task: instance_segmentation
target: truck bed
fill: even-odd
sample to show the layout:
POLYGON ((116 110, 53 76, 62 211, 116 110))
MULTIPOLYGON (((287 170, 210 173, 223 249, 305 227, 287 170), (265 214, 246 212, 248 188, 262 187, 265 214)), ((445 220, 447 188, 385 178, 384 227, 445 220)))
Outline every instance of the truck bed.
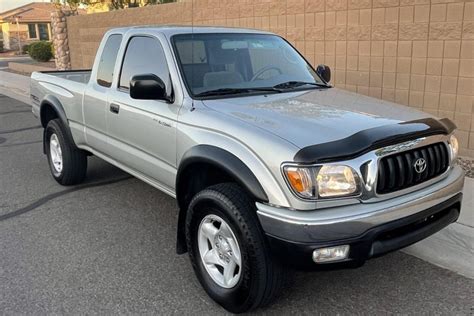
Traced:
POLYGON ((32 111, 37 117, 39 114, 39 100, 43 100, 46 98, 50 98, 57 99, 64 109, 68 118, 78 122, 82 122, 82 103, 83 95, 89 81, 91 74, 91 70, 73 70, 71 71, 51 71, 33 72, 31 76, 30 91, 32 103, 32 111))
POLYGON ((84 70, 80 70, 58 71, 40 71, 39 73, 45 74, 58 77, 61 78, 85 84, 89 82, 90 77, 91 73, 91 69, 82 69, 84 70))

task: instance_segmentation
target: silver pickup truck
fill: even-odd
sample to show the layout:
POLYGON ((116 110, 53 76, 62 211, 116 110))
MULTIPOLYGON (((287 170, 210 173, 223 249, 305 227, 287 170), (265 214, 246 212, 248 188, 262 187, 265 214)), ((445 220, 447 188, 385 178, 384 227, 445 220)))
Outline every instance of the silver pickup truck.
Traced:
POLYGON ((92 70, 36 72, 31 76, 31 96, 34 114, 38 116, 44 129, 44 149, 53 176, 61 185, 73 185, 85 180, 88 155, 96 155, 177 199, 179 214, 177 233, 177 253, 188 253, 198 279, 208 294, 227 310, 236 313, 247 311, 269 303, 283 285, 285 265, 308 269, 358 267, 367 260, 401 248, 425 238, 457 220, 462 200, 463 172, 455 163, 458 152, 458 143, 454 135, 455 125, 448 119, 439 119, 411 108, 330 87, 330 68, 320 64, 315 70, 285 39, 271 33, 245 29, 162 26, 112 29, 106 33, 100 46, 92 70))

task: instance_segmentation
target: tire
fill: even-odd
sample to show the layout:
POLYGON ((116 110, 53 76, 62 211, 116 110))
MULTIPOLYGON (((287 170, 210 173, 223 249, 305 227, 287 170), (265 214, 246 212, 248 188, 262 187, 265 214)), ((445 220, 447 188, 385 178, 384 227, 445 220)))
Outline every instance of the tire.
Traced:
POLYGON ((81 183, 85 178, 87 170, 87 157, 86 153, 75 146, 66 135, 65 127, 59 119, 56 119, 49 121, 46 127, 44 140, 46 151, 51 173, 55 180, 62 185, 72 185, 81 183))
MULTIPOLYGON (((243 313, 268 304, 274 299, 279 292, 283 282, 283 272, 278 262, 272 259, 265 235, 257 219, 255 205, 248 195, 238 185, 231 183, 225 183, 210 187, 198 193, 192 200, 189 206, 186 221, 186 240, 192 265, 199 281, 209 296, 228 311, 234 313, 243 313), (216 281, 219 277, 219 272, 224 276, 226 269, 222 267, 215 272, 219 265, 206 265, 200 251, 200 237, 202 241, 201 227, 211 224, 218 229, 217 237, 224 230, 226 235, 235 236, 237 247, 230 247, 232 255, 237 258, 235 249, 240 250, 241 266, 233 271, 234 276, 226 286, 216 281), (232 234, 228 234, 229 229, 223 229, 219 219, 223 221, 229 227, 232 234)), ((204 245, 204 253, 228 248, 211 244, 210 239, 206 236, 208 243, 204 245)), ((227 245, 233 245, 230 241, 227 245)), ((224 259, 228 259, 224 253, 224 259)))

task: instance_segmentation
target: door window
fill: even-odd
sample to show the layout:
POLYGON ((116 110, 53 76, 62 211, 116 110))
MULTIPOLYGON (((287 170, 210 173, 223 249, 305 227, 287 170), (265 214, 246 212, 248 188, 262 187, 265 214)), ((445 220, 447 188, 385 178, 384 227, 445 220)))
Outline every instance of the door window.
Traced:
POLYGON ((169 94, 171 90, 170 77, 165 55, 162 47, 158 40, 154 38, 141 36, 131 38, 128 44, 124 58, 119 85, 120 88, 128 90, 129 88, 131 78, 136 75, 147 74, 153 74, 159 77, 165 84, 169 94))
POLYGON ((113 72, 118 52, 122 39, 122 35, 114 34, 109 36, 104 47, 98 67, 97 79, 97 83, 102 86, 106 87, 110 87, 112 83, 113 76, 113 72))

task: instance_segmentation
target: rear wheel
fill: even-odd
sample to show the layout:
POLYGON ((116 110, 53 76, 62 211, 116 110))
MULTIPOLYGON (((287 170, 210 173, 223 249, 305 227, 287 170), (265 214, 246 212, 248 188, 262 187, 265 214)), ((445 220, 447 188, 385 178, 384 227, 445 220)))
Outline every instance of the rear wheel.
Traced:
POLYGON ((59 119, 55 119, 48 122, 45 133, 46 152, 51 172, 55 180, 62 185, 72 185, 80 183, 83 181, 86 175, 87 167, 87 154, 83 151, 76 147, 74 143, 70 142, 66 136, 65 128, 59 119))
POLYGON ((279 264, 275 261, 271 257, 264 233, 258 221, 254 204, 247 194, 238 185, 227 183, 213 186, 198 193, 190 203, 186 220, 186 236, 189 253, 192 264, 199 281, 210 297, 230 312, 237 313, 245 312, 267 304, 275 297, 281 287, 283 274, 279 264))

